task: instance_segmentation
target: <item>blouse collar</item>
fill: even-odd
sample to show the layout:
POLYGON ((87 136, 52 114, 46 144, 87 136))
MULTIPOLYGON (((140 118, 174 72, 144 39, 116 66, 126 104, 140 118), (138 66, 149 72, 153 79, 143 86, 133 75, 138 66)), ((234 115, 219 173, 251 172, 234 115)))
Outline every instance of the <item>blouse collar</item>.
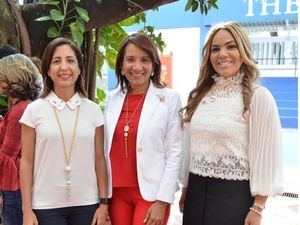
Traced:
POLYGON ((235 76, 234 76, 226 78, 217 74, 215 74, 211 77, 213 78, 215 83, 228 84, 236 84, 240 85, 242 82, 244 74, 240 72, 235 76))
POLYGON ((73 95, 71 99, 70 99, 66 102, 58 97, 52 90, 48 96, 47 95, 48 100, 50 103, 52 105, 58 110, 60 111, 64 109, 66 105, 72 110, 75 110, 83 101, 82 97, 80 96, 78 92, 77 92, 73 95))

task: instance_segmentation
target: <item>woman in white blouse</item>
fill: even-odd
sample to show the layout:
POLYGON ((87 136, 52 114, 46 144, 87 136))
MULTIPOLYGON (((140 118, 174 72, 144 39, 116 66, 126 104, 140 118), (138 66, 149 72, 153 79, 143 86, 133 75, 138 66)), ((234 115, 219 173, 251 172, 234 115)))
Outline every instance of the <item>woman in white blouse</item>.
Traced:
POLYGON ((185 157, 181 180, 183 187, 180 203, 180 208, 183 213, 183 225, 259 225, 267 197, 281 193, 282 166, 281 145, 281 128, 277 109, 274 99, 268 90, 254 83, 258 76, 260 76, 251 53, 251 43, 245 30, 237 22, 227 22, 216 26, 211 29, 203 49, 203 60, 197 85, 190 93, 187 106, 183 108, 185 127, 185 157))
POLYGON ((57 38, 50 42, 44 52, 42 60, 42 69, 45 85, 41 98, 28 105, 20 121, 22 125, 22 154, 20 173, 21 189, 22 195, 23 225, 103 225, 106 221, 108 208, 107 195, 107 172, 103 146, 103 115, 98 105, 87 99, 82 76, 83 68, 83 61, 82 54, 79 48, 69 40, 64 38, 57 38))

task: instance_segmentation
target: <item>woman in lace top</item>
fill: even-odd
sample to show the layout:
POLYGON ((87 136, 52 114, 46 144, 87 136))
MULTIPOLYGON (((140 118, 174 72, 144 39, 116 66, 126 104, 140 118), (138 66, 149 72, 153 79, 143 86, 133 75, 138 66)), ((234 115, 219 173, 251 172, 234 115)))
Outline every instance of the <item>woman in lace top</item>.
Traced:
POLYGON ((274 99, 267 89, 256 84, 255 81, 259 74, 252 56, 250 41, 245 30, 237 22, 227 22, 216 26, 211 29, 203 49, 203 60, 197 85, 190 93, 187 106, 183 108, 185 133, 185 157, 181 180, 183 187, 180 203, 180 208, 183 213, 183 225, 261 225, 261 216, 268 196, 281 193, 282 164, 281 147, 281 128, 277 109, 274 99))

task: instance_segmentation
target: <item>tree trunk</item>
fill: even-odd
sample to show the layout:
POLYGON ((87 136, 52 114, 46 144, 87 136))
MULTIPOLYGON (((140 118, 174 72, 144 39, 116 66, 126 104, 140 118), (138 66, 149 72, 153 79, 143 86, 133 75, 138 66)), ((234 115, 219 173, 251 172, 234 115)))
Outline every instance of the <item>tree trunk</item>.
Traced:
POLYGON ((16 23, 10 7, 6 0, 0 0, 0 45, 6 44, 10 44, 11 45, 17 49, 20 49, 21 44, 20 42, 20 38, 18 30, 17 25, 16 23))

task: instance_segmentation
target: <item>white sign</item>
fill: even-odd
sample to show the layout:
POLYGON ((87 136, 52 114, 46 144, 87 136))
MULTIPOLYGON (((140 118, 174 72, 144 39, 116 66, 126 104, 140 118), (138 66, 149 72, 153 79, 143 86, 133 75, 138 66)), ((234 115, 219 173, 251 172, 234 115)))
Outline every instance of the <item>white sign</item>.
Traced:
POLYGON ((262 5, 261 6, 260 10, 257 12, 255 12, 256 13, 262 16, 268 16, 269 14, 274 15, 278 15, 283 13, 286 14, 296 14, 297 12, 297 1, 299 0, 285 0, 287 1, 279 0, 243 0, 247 5, 248 10, 247 11, 247 16, 251 17, 256 15, 254 14, 254 7, 258 4, 262 5))

